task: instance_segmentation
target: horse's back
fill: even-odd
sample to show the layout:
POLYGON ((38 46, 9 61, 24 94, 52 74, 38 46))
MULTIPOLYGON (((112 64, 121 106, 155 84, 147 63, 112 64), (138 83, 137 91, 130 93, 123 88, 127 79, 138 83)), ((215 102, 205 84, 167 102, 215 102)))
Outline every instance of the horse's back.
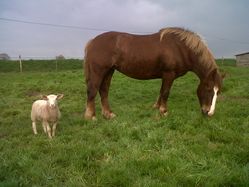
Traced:
POLYGON ((87 44, 87 56, 98 56, 102 53, 106 53, 113 50, 115 46, 115 42, 117 37, 119 33, 117 32, 107 32, 102 34, 101 34, 96 37, 95 38, 91 40, 89 44, 87 44))
POLYGON ((176 67, 181 67, 185 65, 183 65, 184 57, 182 47, 176 42, 175 37, 169 37, 163 41, 160 40, 160 34, 156 33, 147 35, 136 35, 127 33, 115 32, 108 32, 100 35, 93 39, 88 47, 87 54, 88 62, 94 66, 104 70, 109 68, 115 69, 128 76, 133 78, 140 79, 147 79, 160 78, 163 71, 174 71, 176 67))
POLYGON ((127 33, 115 32, 108 32, 100 35, 93 39, 88 47, 87 54, 88 63, 90 63, 103 69, 110 68, 116 69, 121 72, 133 78, 140 79, 144 79, 159 78, 161 75, 161 68, 160 56, 162 51, 161 48, 160 37, 158 33, 147 35, 136 35, 127 33))
POLYGON ((121 53, 132 54, 136 53, 136 56, 139 56, 141 52, 142 53, 150 55, 151 52, 155 51, 155 49, 159 47, 160 39, 159 35, 156 33, 157 34, 145 35, 138 35, 120 32, 116 32, 112 31, 111 32, 107 32, 99 35, 92 40, 91 41, 91 48, 90 46, 88 50, 90 50, 92 54, 93 53, 97 53, 99 55, 102 53, 110 53, 114 54, 121 53))

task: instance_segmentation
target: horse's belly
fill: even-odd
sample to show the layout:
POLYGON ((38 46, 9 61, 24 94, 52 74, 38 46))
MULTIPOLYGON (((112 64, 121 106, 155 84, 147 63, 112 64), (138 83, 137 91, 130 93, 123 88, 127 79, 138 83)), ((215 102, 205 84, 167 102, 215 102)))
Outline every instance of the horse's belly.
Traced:
POLYGON ((131 66, 133 67, 127 67, 117 68, 118 71, 132 78, 137 79, 143 80, 150 79, 154 79, 162 77, 159 69, 152 68, 154 67, 148 68, 142 66, 138 67, 131 66))

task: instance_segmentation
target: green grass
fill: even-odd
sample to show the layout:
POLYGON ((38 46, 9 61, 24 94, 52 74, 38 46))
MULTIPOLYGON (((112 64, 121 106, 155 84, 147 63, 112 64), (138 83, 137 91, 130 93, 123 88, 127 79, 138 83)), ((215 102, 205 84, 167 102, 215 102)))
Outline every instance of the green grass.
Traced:
POLYGON ((123 186, 239 186, 249 186, 249 115, 248 111, 249 101, 249 68, 222 66, 223 71, 227 72, 223 92, 218 101, 215 115, 211 118, 206 118, 201 115, 196 92, 198 81, 197 77, 190 73, 174 82, 168 103, 169 111, 169 116, 161 119, 158 112, 151 107, 157 98, 160 86, 160 80, 142 81, 134 80, 115 72, 112 82, 109 99, 113 110, 118 116, 112 120, 102 119, 99 96, 97 100, 97 121, 85 121, 82 116, 85 103, 85 85, 81 69, 73 68, 69 65, 62 70, 46 72, 47 69, 34 69, 21 73, 12 72, 0 73, 1 80, 0 89, 0 186, 123 186), (41 94, 64 93, 64 97, 60 102, 62 117, 59 124, 56 137, 50 141, 43 132, 41 125, 38 125, 38 136, 33 135, 30 118, 31 103, 41 94))
POLYGON ((225 66, 236 66, 236 60, 234 59, 217 59, 216 61, 218 65, 225 66))

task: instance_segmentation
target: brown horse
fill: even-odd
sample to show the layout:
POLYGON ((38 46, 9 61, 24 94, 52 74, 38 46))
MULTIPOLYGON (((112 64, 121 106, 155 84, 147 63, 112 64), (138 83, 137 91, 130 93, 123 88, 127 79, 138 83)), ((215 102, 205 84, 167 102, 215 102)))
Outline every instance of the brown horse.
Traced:
POLYGON ((174 80, 190 71, 194 72, 200 78, 200 83, 197 90, 197 93, 201 107, 203 113, 211 117, 214 113, 217 95, 221 88, 222 78, 219 72, 213 56, 199 35, 191 31, 180 28, 165 28, 156 33, 148 35, 135 35, 126 33, 114 32, 110 32, 104 33, 89 41, 85 49, 85 73, 87 89, 87 101, 85 115, 85 119, 95 119, 95 98, 98 90, 101 98, 102 110, 103 116, 108 119, 115 117, 115 115, 111 110, 108 101, 108 95, 111 79, 115 69, 128 76, 137 79, 144 80, 162 78, 162 83, 159 96, 153 107, 160 109, 159 110, 162 115, 167 115, 167 101, 172 84, 174 80))

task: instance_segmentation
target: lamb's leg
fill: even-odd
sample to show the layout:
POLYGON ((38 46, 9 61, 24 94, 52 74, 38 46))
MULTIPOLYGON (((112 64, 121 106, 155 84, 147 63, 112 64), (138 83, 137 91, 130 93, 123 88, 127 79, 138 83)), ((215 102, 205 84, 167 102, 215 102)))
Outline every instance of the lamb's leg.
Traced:
POLYGON ((53 124, 52 137, 56 136, 55 135, 56 128, 57 126, 57 122, 53 124))
POLYGON ((48 122, 42 122, 45 124, 47 132, 49 138, 52 138, 51 133, 51 129, 48 122))
POLYGON ((45 134, 47 134, 47 131, 45 123, 42 123, 43 129, 45 134))
POLYGON ((32 126, 33 132, 35 135, 37 134, 36 123, 37 122, 32 122, 32 126))

